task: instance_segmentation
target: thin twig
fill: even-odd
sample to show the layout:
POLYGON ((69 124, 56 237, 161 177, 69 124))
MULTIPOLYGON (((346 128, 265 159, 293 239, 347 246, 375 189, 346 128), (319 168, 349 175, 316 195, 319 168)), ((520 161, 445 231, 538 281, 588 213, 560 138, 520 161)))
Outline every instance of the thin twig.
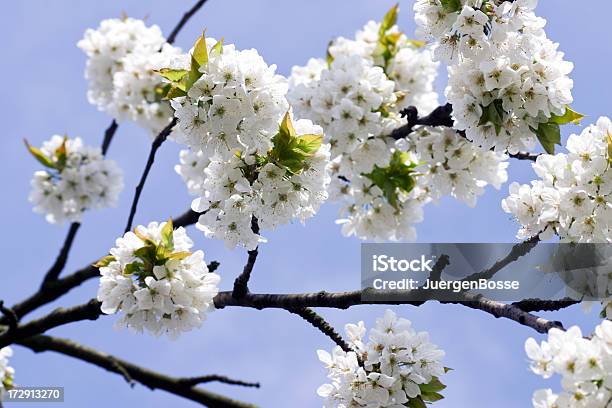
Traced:
POLYGON ((226 376, 218 375, 207 375, 203 376, 186 378, 179 380, 181 384, 189 386, 195 386, 201 384, 212 382, 218 382, 231 385, 236 385, 240 386, 256 388, 260 388, 260 382, 247 382, 240 380, 233 379, 226 376))
POLYGON ((118 124, 114 118, 111 123, 105 131, 103 141, 101 147, 102 155, 104 155, 105 156, 109 148, 115 134, 119 125, 118 124))
POLYGON ((299 316, 316 328, 328 337, 344 351, 347 352, 355 351, 330 324, 310 308, 289 308, 288 311, 299 316))
POLYGON ((66 264, 70 250, 71 248, 79 228, 81 224, 76 222, 71 224, 63 245, 54 263, 51 267, 46 273, 42 283, 41 288, 44 288, 49 282, 57 280, 60 274, 64 268, 66 264))
POLYGON ((81 360, 118 374, 136 381, 152 390, 160 389, 210 407, 231 408, 241 407, 239 408, 254 407, 254 405, 234 400, 218 394, 188 385, 183 383, 184 379, 172 377, 155 372, 102 352, 90 348, 67 339, 40 335, 20 340, 17 344, 28 348, 37 353, 48 351, 52 351, 81 360))
POLYGON ((155 159, 156 152, 165 141, 178 121, 175 117, 156 137, 152 143, 150 152, 141 178, 136 188, 126 226, 124 231, 127 232, 131 230, 134 217, 135 216, 139 200, 146 181, 155 159))
MULTIPOLYGON (((258 246, 253 250, 248 251, 248 257, 247 262, 244 267, 242 272, 236 279, 234 283, 233 290, 233 295, 238 299, 244 297, 249 291, 248 287, 248 283, 258 255, 258 246)), ((257 219, 253 216, 251 226, 252 230, 255 234, 259 234, 259 227, 257 219)))
POLYGON ((167 39, 167 44, 173 44, 175 41, 178 34, 192 16, 197 13, 198 10, 205 4, 207 0, 199 0, 192 8, 185 13, 177 25, 170 34, 167 39))

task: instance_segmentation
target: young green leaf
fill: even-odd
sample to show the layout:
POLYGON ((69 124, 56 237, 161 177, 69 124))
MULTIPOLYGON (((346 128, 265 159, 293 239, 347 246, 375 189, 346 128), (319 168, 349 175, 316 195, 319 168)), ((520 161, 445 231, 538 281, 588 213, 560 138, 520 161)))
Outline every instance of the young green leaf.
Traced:
POLYGON ((178 82, 182 80, 188 73, 189 71, 185 69, 179 69, 164 68, 154 71, 156 72, 164 78, 172 82, 178 82))
POLYGON ((414 163, 406 164, 409 160, 407 154, 396 150, 392 156, 388 167, 383 168, 375 166, 372 172, 364 175, 383 191, 383 195, 387 200, 395 209, 399 209, 399 191, 403 192, 407 194, 415 187, 416 182, 413 176, 414 163))
POLYGON ((552 115, 549 121, 550 122, 556 123, 560 125, 563 125, 568 123, 572 123, 578 125, 580 124, 581 119, 583 119, 584 115, 574 111, 566 104, 566 109, 564 114, 562 116, 552 115))
POLYGON ((171 252, 174 250, 174 246, 173 235, 174 230, 172 218, 170 218, 165 224, 162 228, 161 233, 161 242, 162 246, 171 252))
POLYGON ((192 58, 198 65, 198 68, 203 65, 208 64, 208 52, 206 44, 205 31, 204 31, 201 36, 197 39, 193 49, 192 58))
POLYGON ((310 157, 316 153, 319 149, 323 141, 323 135, 308 134, 297 137, 296 145, 295 149, 297 149, 310 157))
POLYGON ((561 145, 560 128, 558 123, 550 123, 540 123, 538 127, 535 132, 540 143, 544 149, 548 154, 554 154, 555 145, 561 145))
POLYGON ((380 26, 379 33, 382 36, 391 28, 396 24, 398 15, 399 3, 396 3, 384 16, 380 26))
POLYGON ((444 11, 447 13, 452 13, 460 11, 462 9, 462 5, 460 0, 440 0, 441 3, 444 11))
POLYGON ((223 50, 223 44, 224 38, 222 37, 211 49, 211 54, 213 54, 213 53, 218 56, 218 55, 222 54, 223 50))
POLYGON ((296 133, 292 123, 291 118, 289 112, 287 112, 281 122, 280 127, 280 131, 290 136, 296 136, 296 133))
POLYGON ((91 266, 98 268, 104 267, 108 266, 111 262, 115 261, 117 259, 115 257, 111 255, 108 255, 100 259, 95 263, 91 266))
POLYGON ((144 264, 140 262, 136 261, 126 265, 124 269, 124 275, 140 274, 143 272, 144 264))
POLYGON ((56 159, 55 164, 56 168, 60 171, 62 171, 66 165, 67 157, 67 151, 66 144, 68 140, 68 136, 64 136, 64 138, 62 144, 55 150, 54 154, 56 159))
POLYGON ((478 125, 480 126, 490 124, 494 126, 497 134, 500 133, 503 122, 504 111, 502 105, 502 101, 498 99, 499 100, 495 100, 488 105, 482 108, 482 114, 478 125))
POLYGON ((48 157, 39 149, 29 144, 27 140, 25 139, 24 138, 24 142, 28 150, 40 163, 46 167, 51 168, 57 169, 56 163, 54 163, 52 159, 48 157))
POLYGON ((182 252, 177 252, 170 254, 167 258, 167 259, 174 260, 181 260, 186 258, 192 255, 192 253, 187 251, 180 251, 182 252))
POLYGON ((612 166, 612 134, 609 132, 606 133, 607 147, 608 161, 612 166))
POLYGON ((421 397, 417 397, 409 400, 408 405, 409 408, 427 408, 425 403, 421 397))
POLYGON ((333 40, 330 40, 327 47, 326 54, 326 60, 328 68, 331 68, 331 66, 334 60, 334 58, 330 51, 330 49, 333 44, 333 40))

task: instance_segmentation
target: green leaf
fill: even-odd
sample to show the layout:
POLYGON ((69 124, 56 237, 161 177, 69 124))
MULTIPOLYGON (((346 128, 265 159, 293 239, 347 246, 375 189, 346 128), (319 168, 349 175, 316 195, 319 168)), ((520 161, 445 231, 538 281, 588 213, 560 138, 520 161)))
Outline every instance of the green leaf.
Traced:
POLYGON ((179 69, 163 68, 159 70, 154 71, 156 72, 164 78, 172 82, 178 82, 182 80, 189 72, 188 70, 184 69, 179 69))
POLYGON ((319 149, 323 140, 323 136, 310 134, 297 136, 288 112, 283 119, 279 127, 279 131, 272 139, 273 143, 273 147, 268 154, 268 159, 278 165, 284 168, 293 174, 297 174, 301 172, 306 164, 306 160, 314 155, 319 149))
POLYGON ((117 259, 115 257, 111 255, 108 255, 100 259, 95 263, 91 266, 98 268, 104 267, 108 266, 111 262, 115 261, 117 259))
POLYGON ((556 123, 560 125, 563 125, 568 123, 572 123, 578 125, 580 124, 581 119, 583 119, 584 115, 574 111, 566 104, 566 109, 564 114, 562 116, 552 115, 549 121, 550 122, 556 123))
POLYGON ((461 10, 462 8, 461 1, 459 0, 440 0, 443 8, 445 12, 450 13, 457 12, 461 10))
POLYGON ((296 134, 295 130, 292 124, 291 118, 289 112, 287 112, 281 122, 280 127, 280 131, 290 136, 295 136, 296 134))
POLYGON ((55 165, 58 170, 61 171, 65 168, 67 159, 67 153, 66 144, 69 138, 65 135, 62 144, 55 150, 54 154, 56 159, 56 163, 55 165))
POLYGON ((187 92, 184 90, 177 87, 174 87, 170 88, 165 96, 165 99, 173 99, 179 97, 186 96, 187 92))
POLYGON ((156 259, 157 253, 157 246, 153 245, 147 245, 137 249, 134 251, 134 255, 139 258, 143 261, 149 262, 154 265, 156 259))
POLYGON ((126 265, 124 269, 124 275, 140 274, 143 272, 144 264, 140 262, 136 261, 126 265))
POLYGON ((174 230, 172 218, 170 218, 165 224, 161 231, 161 245, 165 248, 171 252, 174 250, 174 246, 173 235, 174 230))
POLYGON ((48 157, 39 149, 29 144, 27 140, 25 139, 24 138, 24 142, 26 146, 29 151, 40 163, 46 167, 51 168, 57 169, 56 163, 54 163, 52 159, 48 157))
POLYGON ((334 40, 330 40, 326 51, 326 60, 328 68, 331 68, 332 63, 333 65, 334 58, 330 51, 330 49, 334 42, 332 41, 334 40))
POLYGON ((407 42, 413 46, 417 48, 421 48, 425 46, 427 44, 423 41, 421 41, 410 39, 408 39, 407 42))
POLYGON ((222 54, 223 50, 223 44, 224 38, 222 37, 211 49, 211 54, 213 53, 218 56, 218 55, 222 54))
POLYGON ((446 388, 446 385, 443 384, 439 379, 439 378, 434 376, 431 381, 427 384, 419 384, 419 387, 423 393, 434 393, 442 390, 446 388))
POLYGON ((413 408, 427 408, 425 402, 419 397, 411 399, 410 399, 408 403, 408 407, 413 408))
POLYGON ((205 30, 199 38, 196 41, 192 55, 192 61, 195 61, 199 67, 208 63, 208 53, 206 43, 205 30))
POLYGON ((438 401, 444 398, 444 396, 436 392, 426 392, 421 394, 421 398, 425 401, 432 402, 438 401))
POLYGON ((503 125, 503 120, 504 112, 501 100, 497 99, 492 102, 488 105, 482 108, 482 114, 480 120, 478 124, 480 126, 490 124, 494 126, 497 134, 499 134, 501 130, 501 126, 503 125))
POLYGON ((395 209, 399 209, 399 192, 409 193, 415 187, 416 182, 413 176, 414 163, 406 164, 409 160, 408 154, 400 151, 395 151, 392 156, 389 165, 384 168, 375 166, 372 172, 364 175, 383 191, 383 195, 387 200, 395 209))
POLYGON ((394 26, 396 24, 398 15, 399 3, 396 3, 384 16, 380 26, 379 33, 381 36, 394 26))
POLYGON ((555 145, 561 145, 560 128, 558 123, 552 123, 540 123, 535 131, 537 137, 545 151, 549 154, 554 154, 555 145))
POLYGON ((167 258, 167 259, 174 260, 181 260, 186 258, 192 255, 192 253, 187 251, 180 251, 182 252, 177 252, 170 254, 167 258))
POLYGON ((156 246, 155 242, 153 240, 141 233, 140 232, 136 226, 133 231, 134 234, 147 245, 154 246, 156 246))

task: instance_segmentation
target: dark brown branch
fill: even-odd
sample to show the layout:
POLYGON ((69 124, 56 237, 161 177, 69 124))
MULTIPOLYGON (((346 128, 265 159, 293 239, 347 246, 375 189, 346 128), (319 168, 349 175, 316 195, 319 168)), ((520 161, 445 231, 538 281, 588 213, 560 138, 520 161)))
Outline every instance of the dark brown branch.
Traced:
MULTIPOLYGON (((413 106, 408 107, 401 112, 402 116, 406 118, 407 123, 393 131, 389 136, 397 140, 407 137, 413 131, 415 126, 429 126, 434 127, 438 126, 447 127, 453 127, 454 123, 452 116, 452 105, 449 103, 438 107, 426 116, 419 117, 417 108, 413 106)), ((520 160, 524 160, 535 161, 539 155, 525 152, 519 152, 515 154, 506 153, 511 157, 520 160)), ((464 132, 457 131, 462 137, 466 137, 464 132)))
POLYGON ((19 322, 19 318, 15 312, 12 308, 5 307, 4 302, 5 301, 0 300, 0 313, 2 313, 7 321, 9 329, 8 332, 15 330, 17 327, 19 322))
POLYGON ((152 143, 150 152, 141 178, 136 188, 126 226, 124 231, 127 232, 132 229, 133 220, 135 215, 140 197, 150 171, 154 162, 157 151, 165 141, 178 121, 175 117, 155 138, 152 143))
POLYGON ((228 408, 243 407, 254 407, 254 405, 234 400, 218 394, 184 383, 187 379, 171 377, 139 366, 105 353, 93 349, 66 339, 40 335, 20 340, 17 344, 28 348, 37 353, 48 351, 56 352, 92 364, 109 371, 138 382, 152 390, 160 389, 210 407, 228 408))
MULTIPOLYGON (((234 283, 233 290, 233 296, 238 299, 244 297, 249 291, 248 287, 248 283, 258 255, 258 246, 253 250, 248 251, 248 257, 247 262, 244 267, 242 272, 236 279, 234 283)), ((253 217, 251 226, 252 230, 255 234, 259 234, 259 227, 257 219, 253 217)))
POLYGON ((71 224, 63 245, 54 263, 51 267, 47 272, 44 278, 42 283, 41 288, 44 288, 49 282, 57 280, 60 274, 64 268, 66 264, 70 250, 76 235, 81 224, 76 222, 71 224))
POLYGON ((516 261, 520 258, 526 255, 540 242, 539 235, 534 236, 513 246, 509 253, 489 268, 477 273, 475 273, 461 280, 464 281, 473 281, 481 279, 490 279, 498 272, 510 264, 516 261))
POLYGON ((191 386, 212 382, 218 382, 231 385, 236 385, 240 386, 256 388, 260 388, 260 383, 256 382, 247 382, 240 380, 233 379, 226 376, 216 375, 208 375, 204 376, 185 378, 180 380, 179 382, 184 385, 191 386))
POLYGON ((185 227, 197 223, 199 218, 201 214, 189 209, 189 210, 177 217, 173 219, 173 224, 175 228, 181 227, 185 227))
POLYGON ((103 155, 106 155, 115 134, 118 127, 118 123, 113 119, 111 123, 105 131, 103 141, 101 146, 101 150, 103 155))
POLYGON ((170 34, 167 39, 167 43, 172 44, 174 43, 178 34, 192 16, 196 14, 199 9, 205 4, 207 0, 199 0, 192 8, 185 13, 177 25, 170 34))
MULTIPOLYGON (((257 294, 247 293, 242 299, 237 299, 232 296, 232 292, 221 292, 214 299, 215 307, 219 309, 230 306, 252 307, 257 309, 274 308, 293 309, 311 307, 324 307, 346 309, 352 306, 366 304, 409 304, 417 307, 425 302, 406 301, 402 299, 403 292, 389 292, 388 295, 398 294, 397 300, 389 301, 380 301, 362 300, 363 291, 359 291, 333 293, 323 292, 295 294, 257 294)), ((564 328, 560 322, 551 321, 531 314, 514 305, 506 304, 481 297, 463 293, 463 299, 454 301, 439 301, 443 304, 459 304, 474 309, 486 312, 497 318, 502 317, 512 320, 529 327, 541 333, 546 333, 551 327, 564 328)))
POLYGON ((555 300, 527 299, 517 302, 511 304, 515 306, 526 312, 551 311, 557 311, 580 303, 581 301, 570 298, 563 298, 565 299, 555 300))
POLYGON ((286 309, 291 313, 295 314, 299 316, 316 328, 329 338, 336 344, 341 347, 343 351, 348 352, 355 351, 330 324, 310 308, 297 308, 293 309, 286 309))

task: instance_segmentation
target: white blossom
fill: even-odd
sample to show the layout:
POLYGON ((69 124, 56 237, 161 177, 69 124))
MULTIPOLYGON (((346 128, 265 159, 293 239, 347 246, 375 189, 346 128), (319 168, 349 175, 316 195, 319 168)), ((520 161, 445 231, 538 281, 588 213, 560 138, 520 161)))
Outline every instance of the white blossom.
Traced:
POLYGON ((185 183, 190 194, 194 195, 198 195, 204 192, 204 182, 206 178, 205 170, 210 163, 210 158, 201 151, 193 152, 189 149, 185 149, 180 151, 179 157, 180 163, 175 166, 175 170, 181 177, 185 183))
POLYGON ((89 102, 97 106, 99 110, 109 113, 118 121, 129 119, 150 131, 151 135, 155 135, 171 121, 172 113, 168 101, 161 101, 159 88, 163 83, 162 78, 154 71, 159 68, 175 65, 182 59, 180 49, 167 44, 158 26, 154 25, 147 27, 143 21, 127 17, 120 19, 111 19, 103 20, 97 29, 87 29, 82 40, 77 43, 78 47, 84 51, 88 57, 85 76, 89 82, 88 97, 89 102))
POLYGON ((282 116, 289 109, 285 96, 287 89, 286 79, 275 73, 276 65, 267 65, 255 49, 238 51, 233 44, 223 46, 217 50, 212 49, 218 41, 207 37, 206 42, 208 61, 198 68, 201 75, 188 91, 187 96, 172 99, 172 103, 178 123, 178 130, 174 136, 177 142, 186 144, 194 151, 203 151, 208 157, 217 156, 227 159, 235 153, 248 147, 260 154, 266 153, 271 147, 271 137, 275 134, 282 116))
POLYGON ((445 368, 441 362, 444 352, 431 343, 427 332, 416 332, 408 320, 398 317, 391 310, 387 310, 382 318, 377 319, 375 328, 371 329, 367 338, 364 322, 346 325, 348 343, 355 351, 345 352, 338 345, 331 354, 323 350, 318 350, 319 359, 327 366, 330 382, 319 387, 317 393, 325 399, 324 407, 366 407, 370 408, 387 407, 395 408, 424 405, 423 401, 429 401, 432 396, 445 388, 438 378, 445 373, 445 368), (421 405, 412 405, 419 400, 421 405))
POLYGON ((5 391, 12 389, 15 371, 12 367, 9 366, 9 359, 13 353, 11 347, 0 348, 0 399, 2 398, 5 391))
POLYGON ((117 327, 124 326, 138 332, 148 331, 155 335, 165 334, 172 338, 178 337, 181 333, 200 327, 207 314, 214 309, 213 297, 218 293, 219 276, 209 271, 204 259, 204 253, 200 250, 191 253, 193 243, 182 226, 174 230, 171 222, 160 223, 152 222, 147 226, 139 226, 116 240, 116 246, 110 250, 110 255, 99 262, 101 276, 97 299, 102 302, 101 311, 106 314, 122 313, 122 317, 117 323, 117 327))
MULTIPOLYGON (((321 128, 306 120, 300 120, 293 123, 295 135, 290 138, 298 138, 303 135, 312 135, 318 137, 319 146, 300 160, 298 168, 288 167, 284 162, 285 158, 277 155, 276 149, 282 134, 289 137, 282 125, 270 142, 272 148, 264 155, 255 154, 255 151, 245 151, 227 158, 220 155, 212 157, 202 173, 188 176, 193 191, 198 184, 200 197, 193 201, 192 210, 205 213, 199 217, 196 227, 204 232, 207 237, 222 239, 230 249, 240 245, 250 250, 255 248, 259 242, 265 242, 265 238, 253 230, 253 222, 257 220, 259 228, 274 230, 277 226, 288 223, 295 219, 302 222, 316 214, 322 202, 327 199, 327 187, 330 181, 327 167, 329 162, 329 145, 320 144, 323 137, 321 128)), ((184 163, 181 167, 182 176, 187 172, 184 163)), ((290 120, 288 114, 285 120, 290 120)))
POLYGON ((564 60, 564 54, 558 50, 558 45, 548 39, 543 29, 546 21, 533 13, 538 0, 520 0, 512 2, 501 2, 462 0, 444 5, 438 0, 418 0, 414 6, 419 35, 433 42, 435 57, 448 63, 449 82, 446 92, 447 99, 453 105, 455 125, 458 130, 464 130, 468 138, 484 148, 513 153, 523 150, 534 150, 537 141, 536 137, 540 124, 554 122, 555 116, 563 116, 572 100, 571 90, 574 82, 567 76, 573 70, 573 64, 564 60))
POLYGON ((574 242, 612 242, 612 172, 610 168, 609 148, 612 144, 612 123, 608 118, 602 117, 595 124, 584 129, 580 135, 570 135, 567 144, 568 153, 559 153, 555 155, 540 155, 532 167, 540 179, 532 181, 530 185, 511 184, 509 196, 501 202, 504 211, 513 215, 521 226, 517 238, 526 238, 541 233, 541 238, 548 238, 556 233, 563 241, 574 242))
POLYGON ((565 331, 554 328, 549 331, 547 341, 543 341, 539 345, 532 337, 525 342, 525 348, 527 355, 531 361, 531 368, 533 372, 546 378, 550 378, 554 374, 558 374, 561 378, 561 392, 555 393, 549 389, 538 390, 534 394, 532 402, 535 408, 572 408, 576 407, 601 408, 607 408, 612 402, 612 395, 610 381, 612 377, 612 321, 604 320, 596 329, 594 335, 590 338, 584 338, 579 327, 575 326, 565 331))
POLYGON ((46 214, 47 222, 61 224, 66 221, 79 222, 84 211, 91 208, 104 208, 116 205, 119 194, 123 187, 123 180, 122 171, 114 161, 104 158, 99 148, 85 146, 80 138, 69 139, 55 134, 51 139, 43 143, 39 150, 28 145, 31 152, 45 165, 46 169, 35 172, 31 184, 32 189, 28 199, 34 204, 34 212, 46 214))

